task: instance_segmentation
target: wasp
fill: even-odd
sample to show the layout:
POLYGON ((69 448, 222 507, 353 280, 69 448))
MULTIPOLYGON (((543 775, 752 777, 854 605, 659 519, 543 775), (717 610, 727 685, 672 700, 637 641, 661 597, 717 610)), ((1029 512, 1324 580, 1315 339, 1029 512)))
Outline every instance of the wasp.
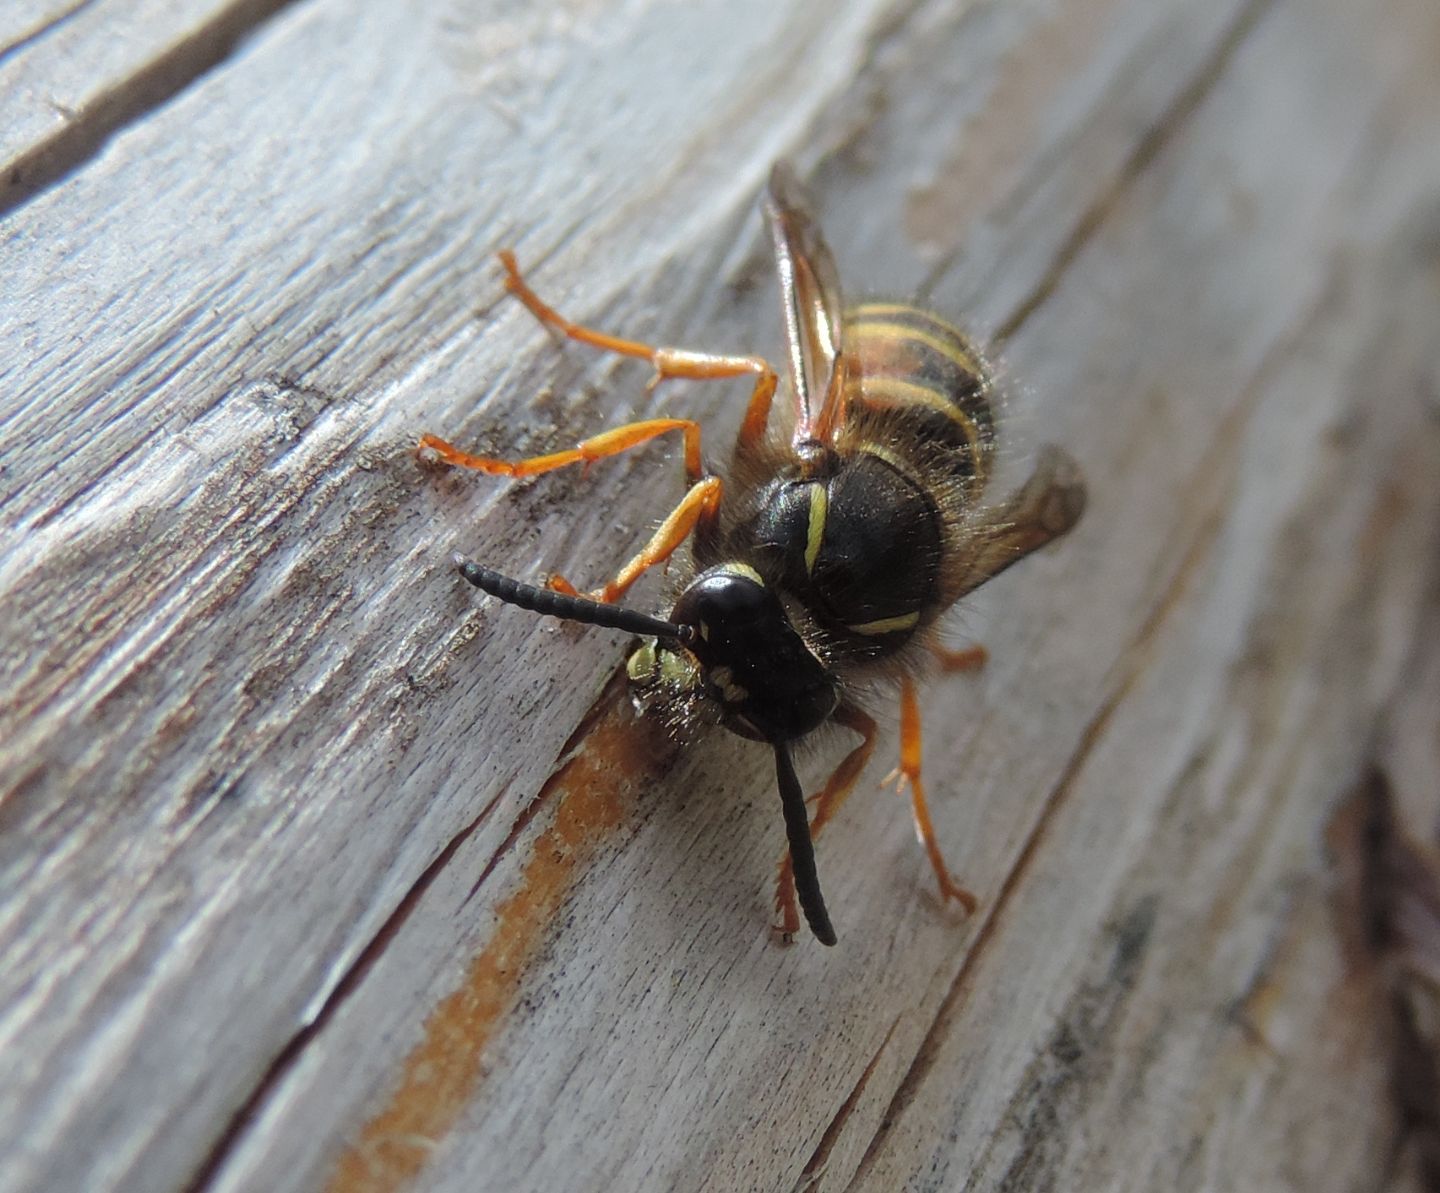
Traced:
POLYGON ((958 600, 1075 525, 1085 506, 1085 486, 1074 460, 1056 446, 1043 449, 1029 481, 998 504, 984 499, 996 452, 995 382, 975 341, 928 309, 897 302, 844 306, 834 261, 796 174, 782 161, 773 168, 764 205, 781 289, 788 360, 782 428, 770 428, 778 373, 763 357, 696 352, 627 340, 570 322, 540 299, 525 281, 512 252, 501 252, 507 287, 545 326, 596 349, 650 362, 652 387, 667 379, 751 378, 750 396, 725 478, 704 467, 699 424, 684 418, 655 418, 615 427, 563 451, 512 461, 472 455, 433 435, 421 437, 422 453, 451 465, 519 479, 607 458, 667 434, 681 436, 685 495, 639 551, 604 588, 584 595, 559 574, 538 588, 455 555, 463 579, 500 600, 540 614, 623 630, 642 637, 626 665, 638 705, 679 727, 715 722, 772 750, 788 848, 779 868, 775 905, 787 940, 799 929, 798 903, 816 939, 829 946, 837 939, 818 881, 813 842, 854 787, 874 751, 878 726, 861 702, 875 686, 898 686, 900 709, 899 787, 909 787, 915 827, 944 898, 973 911, 976 898, 953 879, 936 840, 921 779, 921 720, 914 679, 932 658, 951 668, 983 661, 983 649, 947 653, 938 643, 937 622, 958 600), (830 722, 860 738, 808 804, 791 757, 796 744, 830 722), (694 568, 665 618, 616 604, 644 572, 667 561, 689 539, 694 568))

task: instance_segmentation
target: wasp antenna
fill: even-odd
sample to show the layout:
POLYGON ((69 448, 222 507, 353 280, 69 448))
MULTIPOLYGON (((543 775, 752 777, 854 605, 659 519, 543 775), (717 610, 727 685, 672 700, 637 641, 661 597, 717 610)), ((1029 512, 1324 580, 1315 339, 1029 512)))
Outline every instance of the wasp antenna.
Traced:
POLYGON ((691 626, 673 623, 636 611, 523 583, 469 560, 457 552, 452 555, 452 560, 463 578, 472 585, 504 602, 540 614, 670 640, 685 645, 693 641, 694 631, 691 626))
POLYGON ((796 890, 801 908, 816 939, 826 946, 836 945, 837 937, 828 915, 820 889, 804 793, 795 772, 789 752, 785 745, 777 742, 774 746, 778 784, 796 890))

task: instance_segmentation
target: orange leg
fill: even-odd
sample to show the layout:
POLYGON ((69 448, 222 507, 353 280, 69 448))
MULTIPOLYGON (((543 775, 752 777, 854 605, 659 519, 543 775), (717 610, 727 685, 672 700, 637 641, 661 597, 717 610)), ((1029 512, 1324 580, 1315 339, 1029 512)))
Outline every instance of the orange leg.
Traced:
POLYGON ((777 383, 777 374, 771 365, 761 357, 720 355, 656 346, 620 338, 572 323, 542 301, 522 278, 514 253, 506 249, 498 255, 506 272, 506 289, 523 303, 539 321, 569 338, 605 351, 649 361, 655 371, 650 383, 651 389, 667 378, 698 379, 724 379, 750 375, 756 378, 739 436, 739 448, 744 452, 758 445, 764 436, 777 383))
POLYGON ((421 437, 419 449, 432 451, 445 463, 498 475, 522 478, 541 474, 578 463, 588 464, 600 459, 621 453, 671 431, 682 430, 684 437, 684 456, 687 481, 694 485, 702 476, 699 424, 681 419, 654 419, 620 426, 585 440, 572 449, 514 461, 509 461, 472 455, 435 436, 427 434, 421 437))
MULTIPOLYGON (((647 543, 621 570, 614 580, 590 595, 591 599, 605 603, 613 603, 630 588, 647 569, 667 560, 699 524, 713 522, 718 513, 723 486, 719 477, 709 477, 693 485, 647 543)), ((559 574, 549 577, 548 586, 556 591, 579 596, 578 590, 559 574)))
MULTIPOLYGON (((841 705, 833 719, 861 735, 863 741, 842 760, 819 793, 811 798, 817 806, 809 827, 813 840, 833 816, 853 788, 873 752, 877 730, 876 722, 861 710, 851 705, 841 705)), ((775 900, 776 908, 781 917, 780 931, 788 938, 797 932, 800 924, 791 860, 788 851, 779 866, 775 900)))
POLYGON ((982 646, 977 645, 958 650, 951 650, 938 646, 932 647, 932 652, 938 661, 942 671, 949 673, 964 672, 982 669, 988 661, 988 651, 982 646))
POLYGON ((899 768, 886 781, 898 776, 898 790, 903 791, 907 783, 911 789, 912 809, 917 836, 926 851, 944 899, 953 898, 960 902, 967 912, 973 912, 978 904, 975 896, 951 878, 938 845, 928 810, 920 775, 921 765, 921 721, 914 685, 908 678, 902 681, 901 698, 901 755, 899 768))

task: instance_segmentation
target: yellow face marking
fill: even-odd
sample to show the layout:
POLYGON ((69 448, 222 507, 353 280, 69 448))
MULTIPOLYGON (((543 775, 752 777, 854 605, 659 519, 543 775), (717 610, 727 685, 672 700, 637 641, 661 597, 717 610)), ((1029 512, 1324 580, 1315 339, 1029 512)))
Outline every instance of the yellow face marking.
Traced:
POLYGON ((681 691, 691 690, 696 684, 697 669, 688 654, 683 655, 660 647, 653 641, 644 643, 633 652, 627 661, 627 672, 631 681, 642 687, 664 684, 681 691))
POLYGON ((964 370, 978 376, 981 372, 978 361, 959 344, 947 341, 905 324, 862 319, 849 329, 855 335, 868 335, 897 340, 912 340, 923 344, 946 358, 964 370))
POLYGON ((807 528, 807 542, 804 558, 807 575, 812 574, 822 542, 828 511, 828 491, 825 485, 817 483, 810 485, 810 504, 807 528))
POLYGON ((743 576, 764 587, 764 581, 760 574, 752 567, 743 563, 733 562, 725 565, 722 570, 724 574, 743 576))
POLYGON ((643 644, 633 652, 627 661, 627 673, 631 681, 642 684, 652 682, 659 667, 656 643, 648 642, 643 644))
POLYGON ((911 629, 917 624, 920 616, 918 610, 910 613, 847 627, 852 632, 866 636, 876 636, 911 629))
POLYGON ((661 678, 674 687, 684 690, 694 689, 698 681, 698 670, 690 656, 664 650, 659 657, 661 678))

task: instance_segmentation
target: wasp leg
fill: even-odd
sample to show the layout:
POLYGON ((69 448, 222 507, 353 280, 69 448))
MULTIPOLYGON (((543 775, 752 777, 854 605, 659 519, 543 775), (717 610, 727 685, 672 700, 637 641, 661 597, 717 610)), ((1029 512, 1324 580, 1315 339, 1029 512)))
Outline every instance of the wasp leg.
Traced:
POLYGON ((750 375, 756 379, 739 435, 738 448, 743 452, 753 449, 763 440, 777 383, 777 373, 765 359, 753 356, 721 355, 651 345, 621 338, 570 322, 541 300, 523 279, 514 254, 507 249, 498 255, 506 273, 506 289, 521 301, 542 324, 553 328, 566 337, 605 351, 649 361, 654 371, 649 387, 653 388, 665 379, 726 379, 750 375))
MULTIPOLYGON (((621 570, 613 581, 588 595, 594 600, 608 604, 613 603, 629 589, 648 568, 666 561, 697 527, 713 526, 718 514, 723 485, 719 477, 709 477, 692 486, 681 501, 660 526, 644 547, 621 570)), ((547 583, 551 589, 570 595, 580 595, 577 589, 561 575, 552 575, 547 583)))
MULTIPOLYGON (((873 752, 877 733, 876 721, 857 707, 843 703, 833 716, 835 721, 859 734, 862 740, 838 765, 818 794, 811 798, 816 806, 810 825, 811 838, 815 838, 832 817, 852 790, 873 752)), ((774 904, 781 918, 780 932, 788 939, 799 930, 800 920, 796 899, 792 862, 788 852, 780 863, 774 904)))
POLYGON ((930 648, 942 671, 949 673, 975 671, 983 668, 988 661, 988 653, 984 646, 975 645, 959 650, 951 650, 937 645, 930 648))
POLYGON ((687 482, 694 485, 703 475, 700 447, 700 426, 693 421, 680 419, 656 419, 622 425, 582 441, 573 449, 512 461, 472 455, 433 435, 422 435, 419 450, 431 450, 444 463, 497 475, 519 478, 530 477, 579 463, 587 465, 597 460, 621 453, 669 432, 681 430, 684 438, 684 459, 687 482))
POLYGON ((921 780, 921 721, 914 683, 907 678, 902 681, 901 696, 901 755, 899 768, 885 779, 886 783, 898 778, 898 790, 903 791, 909 785, 916 835, 926 851, 944 899, 953 898, 960 902, 967 912, 973 912, 977 905, 976 897, 952 879, 941 854, 930 817, 921 780))
POLYGON ((972 548, 963 571, 946 579, 944 600, 947 605, 986 583, 1027 555, 1068 532, 1078 521, 1086 505, 1086 488, 1077 463, 1061 449, 1052 445, 1043 450, 1034 472, 1024 486, 983 524, 975 529, 972 548))
MULTIPOLYGON (((645 548, 625 566, 615 580, 591 596, 609 604, 626 591, 647 568, 667 559, 698 525, 705 533, 715 527, 722 485, 718 477, 701 478, 700 427, 691 420, 664 419, 628 424, 581 442, 575 449, 513 462, 471 455, 434 436, 423 435, 418 448, 434 452, 444 463, 512 477, 528 477, 578 463, 586 464, 639 445, 666 432, 679 429, 684 431, 686 478, 690 486, 683 500, 662 524, 645 548)), ((561 575, 553 575, 547 583, 553 590, 577 596, 579 591, 561 575)))

